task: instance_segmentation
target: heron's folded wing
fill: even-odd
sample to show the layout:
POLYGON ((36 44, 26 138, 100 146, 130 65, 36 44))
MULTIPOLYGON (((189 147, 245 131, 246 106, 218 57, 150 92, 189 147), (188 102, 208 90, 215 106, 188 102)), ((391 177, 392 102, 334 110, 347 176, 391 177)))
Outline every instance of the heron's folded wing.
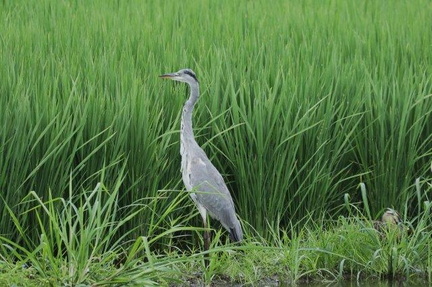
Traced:
POLYGON ((196 200, 208 210, 211 216, 221 221, 225 221, 229 226, 229 218, 232 218, 231 214, 235 214, 234 205, 231 196, 225 183, 221 175, 220 174, 210 161, 200 157, 196 157, 192 159, 191 163, 189 176, 191 185, 196 193, 196 200))

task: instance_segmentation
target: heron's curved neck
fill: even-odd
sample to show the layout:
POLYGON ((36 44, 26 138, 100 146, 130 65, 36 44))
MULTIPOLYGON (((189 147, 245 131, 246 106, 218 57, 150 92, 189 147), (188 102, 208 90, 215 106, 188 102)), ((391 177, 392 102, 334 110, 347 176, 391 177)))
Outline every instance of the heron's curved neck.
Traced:
POLYGON ((198 99, 199 95, 199 83, 190 83, 190 96, 184 105, 182 114, 181 129, 181 144, 187 144, 195 141, 194 136, 192 125, 192 117, 194 106, 198 99))

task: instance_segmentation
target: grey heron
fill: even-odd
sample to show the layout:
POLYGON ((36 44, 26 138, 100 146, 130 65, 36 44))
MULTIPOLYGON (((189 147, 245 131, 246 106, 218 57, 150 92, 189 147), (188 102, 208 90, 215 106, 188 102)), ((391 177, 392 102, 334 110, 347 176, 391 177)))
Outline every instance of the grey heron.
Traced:
MULTIPOLYGON (((195 105, 199 97, 199 83, 194 72, 190 69, 182 69, 177 72, 162 75, 159 77, 186 83, 190 86, 190 95, 183 108, 181 121, 180 138, 181 169, 183 182, 192 199, 195 203, 198 209, 204 223, 204 228, 207 229, 207 212, 213 218, 217 219, 229 233, 231 241, 237 242, 243 240, 243 234, 241 226, 236 214, 233 200, 227 187, 221 175, 208 158, 204 151, 198 144, 195 139, 192 124, 192 116, 195 105)), ((204 232, 204 249, 208 251, 210 243, 210 234, 206 229, 204 232)))

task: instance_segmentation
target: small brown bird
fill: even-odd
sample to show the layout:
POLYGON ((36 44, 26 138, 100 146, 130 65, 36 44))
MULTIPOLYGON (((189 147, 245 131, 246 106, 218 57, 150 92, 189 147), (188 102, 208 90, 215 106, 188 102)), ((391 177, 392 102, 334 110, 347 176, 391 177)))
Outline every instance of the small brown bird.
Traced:
POLYGON ((387 208, 387 209, 383 215, 381 220, 383 223, 390 224, 401 225, 402 223, 402 219, 401 221, 400 215, 396 210, 389 208, 387 208))
MULTIPOLYGON (((373 222, 373 227, 378 231, 384 235, 384 232, 393 229, 398 229, 398 232, 404 232, 408 231, 408 228, 404 225, 402 221, 399 213, 395 210, 391 208, 387 208, 383 215, 382 216, 381 220, 373 222)), ((398 237, 399 237, 403 234, 399 234, 398 237)))

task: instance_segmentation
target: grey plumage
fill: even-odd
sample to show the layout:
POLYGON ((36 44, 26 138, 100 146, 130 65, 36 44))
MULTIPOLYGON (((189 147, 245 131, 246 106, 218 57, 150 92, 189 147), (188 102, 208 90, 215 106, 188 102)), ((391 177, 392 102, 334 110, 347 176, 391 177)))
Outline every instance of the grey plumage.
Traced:
POLYGON ((205 225, 206 221, 207 212, 214 218, 218 220, 229 232, 231 241, 241 241, 243 237, 242 229, 239 221, 236 215, 233 201, 229 191, 221 175, 215 167, 210 161, 205 153, 195 140, 192 125, 192 116, 194 107, 199 97, 199 83, 193 71, 189 69, 182 69, 175 73, 161 75, 160 77, 187 83, 190 88, 190 96, 184 105, 182 114, 180 140, 180 151, 182 159, 181 165, 182 177, 187 190, 191 192, 191 197, 197 206, 202 217, 205 225))

